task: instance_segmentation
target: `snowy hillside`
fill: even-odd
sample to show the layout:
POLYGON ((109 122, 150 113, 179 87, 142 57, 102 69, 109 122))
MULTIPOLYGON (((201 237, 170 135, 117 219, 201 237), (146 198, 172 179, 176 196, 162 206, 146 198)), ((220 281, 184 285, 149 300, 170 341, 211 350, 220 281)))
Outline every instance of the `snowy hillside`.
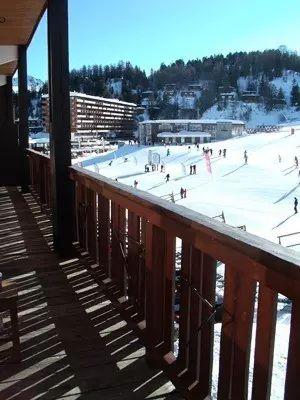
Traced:
POLYGON ((218 105, 216 104, 206 111, 203 115, 203 119, 236 119, 245 121, 247 128, 254 128, 263 125, 277 125, 277 124, 295 121, 300 121, 300 112, 295 107, 287 106, 267 112, 263 104, 247 103, 237 101, 228 104, 224 109, 218 111, 218 105))
MULTIPOLYGON (((299 231, 300 215, 294 213, 294 196, 300 198, 300 184, 299 169, 295 167, 295 156, 300 158, 300 125, 294 125, 295 134, 291 136, 291 127, 282 127, 280 131, 275 133, 260 133, 209 144, 213 151, 211 158, 211 173, 209 172, 202 153, 202 148, 183 146, 169 146, 170 156, 167 155, 168 148, 163 146, 147 147, 125 146, 111 153, 83 162, 83 167, 131 186, 138 180, 137 188, 148 192, 170 201, 173 193, 176 204, 182 205, 211 217, 215 217, 224 212, 226 223, 234 227, 245 225, 247 231, 278 243, 278 236, 299 231), (165 172, 156 171, 145 173, 145 165, 148 161, 149 150, 160 154, 160 165, 164 165, 165 172), (181 200, 180 191, 181 187, 187 190, 187 197, 181 200), (196 175, 189 175, 190 165, 196 165, 196 175), (227 157, 219 156, 219 149, 227 149, 227 157), (248 153, 248 165, 244 161, 244 150, 248 153), (170 182, 165 182, 166 174, 170 174, 170 182)), ((281 296, 278 305, 271 400, 282 400, 284 396, 284 388, 288 341, 290 326, 290 306, 281 296)), ((216 399, 217 386, 218 354, 220 346, 220 325, 216 324, 215 329, 213 382, 213 399, 216 399)), ((282 244, 300 251, 300 235, 284 238, 282 244)), ((221 265, 218 269, 217 293, 222 290, 224 270, 221 265)), ((251 393, 251 383, 253 367, 254 338, 252 344, 249 392, 251 393)), ((253 339, 256 326, 254 317, 253 330, 253 339)))
POLYGON ((282 89, 285 96, 285 101, 286 99, 287 104, 290 104, 290 96, 292 88, 294 84, 295 83, 299 85, 300 85, 300 73, 292 71, 285 71, 282 77, 272 80, 271 83, 275 86, 277 90, 282 89))
MULTIPOLYGON (((28 90, 32 92, 32 91, 36 91, 37 92, 41 90, 44 84, 44 83, 42 80, 35 78, 31 76, 28 76, 28 90)), ((13 89, 16 94, 18 91, 18 78, 13 78, 13 89)))
MULTIPOLYGON (((284 71, 281 77, 271 80, 270 84, 275 88, 277 92, 282 88, 286 105, 281 107, 275 107, 272 111, 267 111, 264 103, 246 103, 242 101, 230 101, 225 106, 219 107, 217 103, 210 108, 203 114, 203 118, 220 119, 220 118, 231 119, 241 119, 245 121, 248 128, 255 128, 256 126, 267 125, 278 125, 276 124, 296 121, 300 121, 300 111, 291 105, 291 92, 294 84, 300 85, 300 75, 298 72, 290 71, 284 71)), ((251 77, 237 79, 240 92, 246 91, 250 82, 254 87, 258 88, 259 82, 251 77)))

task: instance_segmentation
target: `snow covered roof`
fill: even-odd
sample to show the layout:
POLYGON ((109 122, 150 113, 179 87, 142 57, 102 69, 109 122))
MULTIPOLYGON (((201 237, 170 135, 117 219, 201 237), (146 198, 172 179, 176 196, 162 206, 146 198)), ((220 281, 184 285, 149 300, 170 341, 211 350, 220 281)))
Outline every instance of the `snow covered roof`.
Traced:
MULTIPOLYGON (((116 103, 123 105, 128 105, 136 107, 137 105, 134 103, 133 103, 122 101, 118 99, 114 99, 96 96, 88 95, 83 93, 75 92, 70 92, 70 97, 73 98, 81 98, 93 100, 98 100, 107 102, 116 103)), ((50 95, 46 94, 41 97, 43 98, 48 98, 49 96, 50 95)))
POLYGON ((157 136, 161 138, 168 137, 198 137, 203 138, 205 137, 210 138, 211 136, 209 133, 203 132, 198 131, 200 132, 181 130, 183 131, 177 132, 162 132, 157 135, 157 136))
POLYGON ((245 125, 245 122, 240 120, 220 119, 217 120, 213 119, 174 119, 172 120, 149 120, 141 122, 139 123, 142 124, 208 124, 227 123, 231 123, 234 125, 245 125))

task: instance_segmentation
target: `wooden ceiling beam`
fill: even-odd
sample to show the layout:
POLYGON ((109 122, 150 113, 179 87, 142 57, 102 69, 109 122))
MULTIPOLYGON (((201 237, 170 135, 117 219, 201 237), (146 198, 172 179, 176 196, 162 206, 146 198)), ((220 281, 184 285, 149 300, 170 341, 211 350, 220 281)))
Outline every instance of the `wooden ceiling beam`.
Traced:
POLYGON ((14 61, 13 61, 6 63, 0 65, 0 75, 4 75, 9 76, 15 75, 14 74, 16 70, 18 65, 18 61, 16 60, 14 61))
POLYGON ((29 44, 39 22, 46 8, 47 0, 0 0, 0 45, 27 45, 29 44))

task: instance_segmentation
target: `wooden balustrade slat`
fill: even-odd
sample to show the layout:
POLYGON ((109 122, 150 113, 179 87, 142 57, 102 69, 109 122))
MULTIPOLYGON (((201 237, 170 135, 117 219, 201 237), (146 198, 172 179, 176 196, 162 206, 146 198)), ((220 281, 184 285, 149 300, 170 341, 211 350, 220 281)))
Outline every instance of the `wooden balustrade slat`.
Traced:
POLYGON ((146 263, 146 325, 148 346, 152 349, 160 347, 162 355, 170 352, 173 348, 173 325, 174 321, 173 294, 173 279, 175 266, 174 262, 175 254, 175 238, 168 234, 160 228, 147 224, 146 247, 146 263))
POLYGON ((272 290, 266 286, 260 285, 259 290, 257 316, 256 336, 255 345, 253 380, 252 393, 252 400, 264 400, 269 399, 270 395, 272 370, 273 360, 275 331, 277 311, 277 294, 272 290))
POLYGON ((140 238, 140 220, 138 216, 133 212, 129 211, 128 216, 128 297, 130 302, 135 306, 136 310, 138 309, 139 291, 138 293, 140 276, 139 260, 140 248, 139 242, 140 238))
POLYGON ((190 334, 190 314, 191 292, 190 288, 186 280, 190 283, 191 277, 191 259, 192 249, 190 244, 184 241, 182 243, 182 248, 181 269, 180 273, 182 278, 184 278, 180 280, 179 297, 179 342, 177 364, 179 374, 187 370, 188 364, 188 345, 190 334))
POLYGON ((97 259, 97 228, 96 201, 96 195, 94 191, 90 189, 87 189, 86 200, 87 198, 87 249, 92 259, 96 261, 97 259))
POLYGON ((146 244, 146 230, 147 222, 144 218, 140 218, 140 236, 141 250, 141 254, 139 260, 139 272, 140 270, 139 276, 138 299, 138 319, 140 320, 144 320, 145 318, 145 308, 146 290, 145 286, 146 266, 145 252, 146 244))
POLYGON ((110 226, 109 209, 110 205, 109 204, 109 200, 103 196, 99 194, 98 197, 98 228, 99 232, 98 237, 98 245, 99 253, 98 257, 99 261, 99 265, 103 270, 107 276, 110 276, 110 226))
POLYGON ((291 319, 290 334, 288 355, 285 387, 285 391, 284 400, 293 400, 300 399, 300 385, 299 381, 300 361, 300 301, 293 301, 292 308, 291 319))
POLYGON ((77 196, 77 223, 78 235, 79 243, 82 249, 86 249, 86 207, 87 203, 86 196, 86 187, 83 185, 79 183, 77 186, 76 190, 77 196))
POLYGON ((146 316, 147 338, 150 348, 154 348, 159 345, 161 345, 163 341, 163 301, 164 279, 164 263, 166 243, 165 233, 160 229, 147 223, 146 250, 146 311, 146 316))
POLYGON ((256 282, 246 275, 242 277, 232 265, 227 265, 225 275, 224 311, 221 337, 220 360, 218 390, 218 400, 224 400, 229 398, 236 400, 247 398, 248 386, 249 362, 253 315, 255 296, 256 282))
POLYGON ((165 258, 164 263, 164 292, 163 290, 164 298, 164 315, 163 319, 164 323, 164 337, 163 352, 166 353, 173 352, 174 348, 174 302, 175 274, 175 237, 165 232, 166 238, 165 258))
POLYGON ((218 400, 227 400, 230 398, 232 375, 232 371, 233 363, 232 365, 234 332, 234 316, 236 303, 237 287, 237 271, 230 265, 225 265, 225 272, 224 295, 223 305, 224 309, 223 313, 220 345, 219 372, 218 387, 218 400))
MULTIPOLYGON (((211 318, 212 314, 212 310, 208 306, 203 304, 202 309, 202 322, 203 326, 200 337, 200 364, 199 383, 197 389, 197 393, 199 394, 199 398, 206 398, 206 396, 210 394, 211 390, 212 380, 213 355, 214 337, 214 319, 211 318)), ((215 306, 216 276, 216 262, 213 258, 202 252, 202 297, 208 301, 211 305, 215 306)))
POLYGON ((202 295, 203 273, 203 253, 199 250, 191 246, 191 274, 190 283, 193 288, 190 294, 190 317, 189 315, 190 325, 189 330, 190 332, 188 340, 189 340, 188 357, 188 371, 191 383, 198 381, 199 377, 200 359, 200 338, 202 334, 202 329, 207 329, 203 317, 203 308, 206 307, 202 302, 199 295, 202 295))
POLYGON ((111 241, 112 245, 111 256, 111 277, 113 281, 117 284, 119 297, 124 296, 125 292, 125 262, 124 258, 126 250, 125 245, 125 235, 124 237, 126 226, 125 209, 121 207, 117 204, 115 202, 111 202, 111 218, 112 236, 111 241), (122 253, 122 248, 124 253, 122 253))

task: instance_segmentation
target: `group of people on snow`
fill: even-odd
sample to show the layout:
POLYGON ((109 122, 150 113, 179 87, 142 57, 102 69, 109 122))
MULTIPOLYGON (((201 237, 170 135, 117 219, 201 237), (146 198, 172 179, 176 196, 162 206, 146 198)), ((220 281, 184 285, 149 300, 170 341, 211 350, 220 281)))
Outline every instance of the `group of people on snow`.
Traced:
POLYGON ((212 148, 208 148, 207 146, 207 148, 203 147, 202 150, 203 150, 203 154, 210 154, 212 157, 213 153, 213 149, 212 148))
POLYGON ((218 154, 220 158, 221 157, 223 153, 223 158, 226 158, 227 150, 228 149, 219 149, 219 150, 218 154))

